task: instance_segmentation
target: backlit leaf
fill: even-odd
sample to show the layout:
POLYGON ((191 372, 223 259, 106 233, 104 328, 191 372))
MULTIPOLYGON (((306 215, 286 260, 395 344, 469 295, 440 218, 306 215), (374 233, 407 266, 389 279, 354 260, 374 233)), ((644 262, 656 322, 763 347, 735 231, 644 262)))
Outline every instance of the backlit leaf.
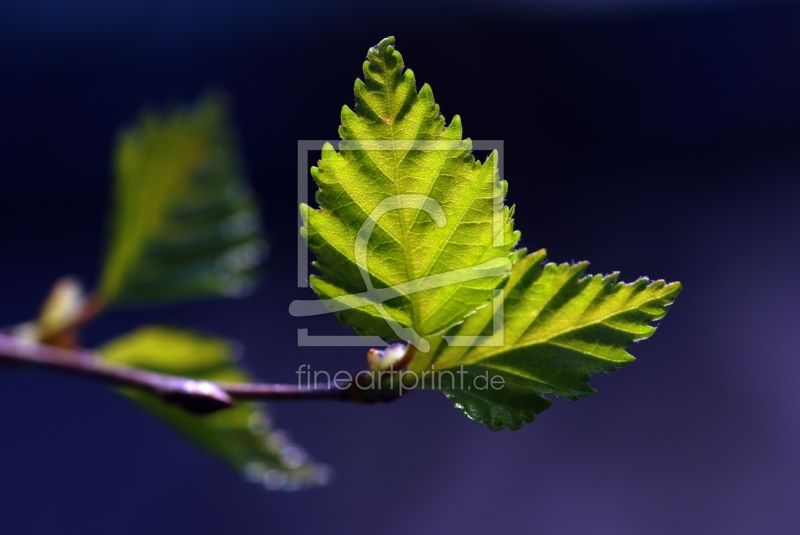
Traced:
POLYGON ((568 264, 543 264, 545 252, 541 251, 525 256, 521 250, 507 285, 503 288, 501 334, 496 334, 498 306, 484 308, 448 332, 446 336, 485 337, 465 346, 449 345, 441 336, 434 340, 432 352, 418 355, 410 368, 415 371, 461 371, 452 382, 448 376, 438 383, 429 383, 425 386, 442 390, 469 417, 496 430, 505 426, 516 430, 550 405, 549 401, 541 396, 551 394, 577 399, 595 392, 587 383, 590 377, 602 372, 610 372, 635 360, 624 348, 652 335, 656 329, 649 322, 662 318, 680 290, 680 284, 641 279, 629 284, 617 283, 617 274, 606 276, 583 276, 588 263, 568 264))
POLYGON ((507 185, 498 178, 498 155, 494 151, 483 164, 473 159, 470 139, 462 139, 462 124, 457 115, 447 127, 427 83, 417 92, 415 77, 394 47, 394 38, 385 39, 369 51, 364 67, 364 80, 355 81, 356 111, 345 106, 341 111, 340 151, 326 143, 319 164, 311 172, 319 188, 317 199, 320 209, 301 206, 308 243, 318 260, 314 263, 323 276, 311 276, 311 286, 344 323, 361 335, 408 340, 424 352, 428 348, 425 337, 442 332, 489 302, 493 289, 505 281, 511 265, 509 257, 519 237, 513 230, 512 210, 502 204, 507 185))

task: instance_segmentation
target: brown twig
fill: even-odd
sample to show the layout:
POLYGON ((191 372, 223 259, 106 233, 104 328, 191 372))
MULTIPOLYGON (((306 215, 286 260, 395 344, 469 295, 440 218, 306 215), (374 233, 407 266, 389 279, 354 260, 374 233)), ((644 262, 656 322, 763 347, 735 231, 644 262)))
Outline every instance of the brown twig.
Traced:
POLYGON ((298 385, 249 383, 218 383, 158 373, 107 362, 91 351, 83 349, 67 349, 49 346, 22 339, 0 331, 0 362, 37 365, 67 371, 116 385, 135 388, 153 393, 192 412, 203 414, 217 411, 232 406, 235 400, 335 400, 364 402, 363 397, 356 395, 352 382, 341 383, 323 388, 302 388, 298 385))

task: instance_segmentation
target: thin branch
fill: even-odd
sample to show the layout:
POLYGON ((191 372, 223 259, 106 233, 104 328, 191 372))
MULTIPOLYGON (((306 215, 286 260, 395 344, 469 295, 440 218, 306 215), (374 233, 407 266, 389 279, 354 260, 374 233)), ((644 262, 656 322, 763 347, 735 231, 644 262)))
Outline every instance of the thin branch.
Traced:
POLYGON ((236 383, 218 383, 158 373, 107 362, 91 351, 82 349, 64 349, 41 344, 0 332, 0 362, 42 366, 70 372, 120 386, 131 387, 153 393, 192 412, 204 414, 231 407, 236 399, 245 400, 322 400, 365 401, 355 391, 351 382, 335 384, 326 388, 304 389, 297 385, 284 384, 236 383))

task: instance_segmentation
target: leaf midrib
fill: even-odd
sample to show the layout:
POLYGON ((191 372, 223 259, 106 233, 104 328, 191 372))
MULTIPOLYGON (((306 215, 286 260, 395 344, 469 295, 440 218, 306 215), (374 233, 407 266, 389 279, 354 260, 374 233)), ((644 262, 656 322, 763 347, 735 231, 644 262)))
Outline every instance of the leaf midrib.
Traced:
MULTIPOLYGON (((410 245, 404 216, 405 210, 403 206, 402 198, 400 198, 400 204, 399 217, 401 228, 405 264, 407 280, 414 280, 414 272, 409 253, 410 249, 410 245)), ((395 187, 395 195, 401 195, 399 184, 399 163, 397 159, 396 139, 394 129, 394 117, 386 117, 385 120, 389 127, 392 144, 392 153, 394 164, 394 175, 393 179, 395 187)), ((388 114, 394 114, 394 105, 389 86, 388 68, 384 81, 384 92, 386 99, 388 114)), ((411 296, 410 298, 412 306, 411 323, 414 328, 418 328, 419 308, 418 298, 411 296)), ((385 60, 384 61, 385 67, 388 67, 385 60)))

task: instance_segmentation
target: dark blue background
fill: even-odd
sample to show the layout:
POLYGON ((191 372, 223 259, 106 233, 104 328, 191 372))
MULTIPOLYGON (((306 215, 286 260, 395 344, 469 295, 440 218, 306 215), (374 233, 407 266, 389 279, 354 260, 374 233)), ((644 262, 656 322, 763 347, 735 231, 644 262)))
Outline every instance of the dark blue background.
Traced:
POLYGON ((233 98, 250 172, 274 247, 261 291, 245 302, 214 301, 109 315, 86 331, 86 343, 94 346, 145 321, 169 321, 240 339, 248 348, 247 364, 265 380, 292 381, 298 365, 357 370, 364 362, 363 350, 296 348, 296 328, 309 326, 315 334, 340 332, 335 320, 301 321, 288 315, 288 302, 311 295, 296 288, 296 140, 335 138, 341 104, 352 104, 352 85, 368 47, 390 33, 420 82, 430 83, 446 117, 461 113, 468 137, 505 140, 509 201, 518 204, 517 223, 529 248, 547 247, 552 261, 591 260, 594 272, 620 271, 626 280, 642 275, 684 282, 684 291, 655 338, 634 348, 637 364, 592 382, 601 393, 578 403, 559 400, 533 424, 517 432, 494 433, 465 419, 439 394, 423 391, 391 405, 368 407, 322 404, 274 404, 275 419, 318 459, 334 465, 338 477, 330 487, 301 493, 270 493, 239 478, 103 387, 89 381, 40 371, 0 371, 0 534, 108 533, 539 533, 797 533, 800 528, 799 326, 800 278, 800 6, 794 2, 546 2, 536 7, 519 2, 307 2, 303 3, 150 1, 129 2, 5 0, 0 12, 0 326, 31 319, 55 277, 77 273, 89 284, 97 278, 109 186, 110 153, 117 127, 133 119, 142 105, 191 100, 210 87, 224 87, 233 98))

